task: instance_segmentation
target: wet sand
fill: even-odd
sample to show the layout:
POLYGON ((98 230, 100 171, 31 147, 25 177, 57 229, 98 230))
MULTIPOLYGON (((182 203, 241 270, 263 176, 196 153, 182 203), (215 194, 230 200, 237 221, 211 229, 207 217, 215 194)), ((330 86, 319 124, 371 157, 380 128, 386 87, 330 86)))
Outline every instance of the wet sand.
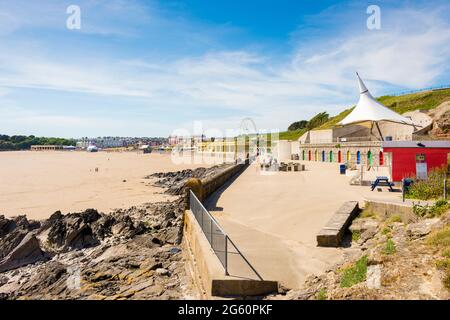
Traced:
POLYGON ((95 208, 106 213, 115 208, 124 208, 149 202, 161 201, 174 198, 171 196, 162 194, 162 189, 150 185, 152 181, 142 178, 156 172, 162 172, 173 171, 209 165, 176 164, 171 161, 170 154, 139 154, 135 152, 111 153, 104 152, 92 153, 77 151, 45 151, 41 152, 23 151, 17 152, 0 152, 0 214, 11 216, 26 214, 28 218, 39 219, 47 218, 54 212, 60 209, 63 213, 80 211, 89 208, 95 208), (97 173, 94 168, 99 168, 97 173))

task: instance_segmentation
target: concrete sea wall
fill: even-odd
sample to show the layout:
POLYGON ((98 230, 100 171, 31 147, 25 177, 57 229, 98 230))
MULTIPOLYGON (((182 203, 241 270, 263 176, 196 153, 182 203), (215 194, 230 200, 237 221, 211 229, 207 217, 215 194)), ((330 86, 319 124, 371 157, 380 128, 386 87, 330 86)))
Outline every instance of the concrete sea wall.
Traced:
POLYGON ((208 299, 217 296, 259 296, 279 291, 277 281, 269 281, 246 279, 225 275, 225 271, 200 227, 194 215, 189 209, 189 190, 192 190, 199 200, 203 202, 216 191, 236 175, 246 168, 248 164, 235 164, 216 175, 204 180, 194 179, 190 179, 186 185, 186 208, 184 216, 183 241, 183 245, 186 249, 187 254, 186 259, 188 263, 188 268, 192 276, 194 284, 199 290, 204 298, 208 299))

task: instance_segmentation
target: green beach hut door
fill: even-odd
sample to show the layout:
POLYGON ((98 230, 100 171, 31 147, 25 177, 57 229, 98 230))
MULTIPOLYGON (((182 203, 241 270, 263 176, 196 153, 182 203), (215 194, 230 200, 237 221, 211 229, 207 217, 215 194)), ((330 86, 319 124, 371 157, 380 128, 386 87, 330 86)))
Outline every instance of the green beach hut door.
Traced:
POLYGON ((373 159, 371 151, 369 149, 367 156, 368 160, 368 164, 371 166, 373 166, 373 159))

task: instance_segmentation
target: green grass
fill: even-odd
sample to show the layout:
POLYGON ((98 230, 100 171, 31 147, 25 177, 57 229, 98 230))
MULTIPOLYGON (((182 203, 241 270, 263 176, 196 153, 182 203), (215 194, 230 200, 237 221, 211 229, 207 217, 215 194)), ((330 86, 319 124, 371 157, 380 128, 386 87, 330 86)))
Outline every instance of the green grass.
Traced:
POLYGON ((389 255, 394 254, 396 252, 396 248, 395 244, 392 239, 388 239, 384 248, 383 247, 383 252, 384 254, 389 255))
POLYGON ((396 112, 402 114, 409 111, 420 110, 429 110, 434 108, 446 101, 450 100, 450 88, 441 90, 422 92, 410 94, 399 96, 383 96, 378 98, 377 100, 386 106, 390 108, 396 112))
POLYGON ((382 233, 381 231, 382 235, 391 236, 391 231, 392 231, 390 227, 388 226, 384 228, 383 227, 382 233))
POLYGON ((446 258, 450 258, 450 249, 447 249, 443 251, 442 256, 446 258))
POLYGON ((378 217, 376 213, 369 208, 366 208, 362 210, 359 216, 359 217, 364 218, 369 218, 378 219, 378 217))
POLYGON ((299 139, 307 130, 306 128, 302 129, 297 129, 299 130, 280 132, 279 135, 279 139, 281 140, 285 140, 294 141, 299 139))
POLYGON ((321 288, 318 292, 316 296, 316 299, 319 300, 327 300, 327 293, 325 288, 321 288))
POLYGON ((449 290, 450 290, 450 258, 444 258, 446 259, 438 260, 436 263, 436 267, 441 270, 445 273, 443 281, 445 287, 449 290))
MULTIPOLYGON (((446 227, 432 234, 428 239, 428 243, 435 246, 440 247, 450 247, 450 225, 447 225, 446 227)), ((445 249, 448 250, 448 249, 449 248, 445 249)))
POLYGON ((444 259, 436 260, 436 267, 444 272, 444 276, 443 283, 446 288, 450 291, 450 225, 446 225, 443 229, 436 231, 429 236, 427 241, 429 245, 433 245, 439 249, 442 249, 441 254, 444 259))
POLYGON ((361 232, 359 231, 356 231, 352 232, 352 241, 357 241, 359 240, 361 236, 361 232))
POLYGON ((402 222, 402 219, 400 215, 393 215, 389 217, 387 221, 388 224, 399 222, 402 222))
POLYGON ((354 107, 353 107, 343 111, 337 115, 333 117, 332 117, 325 123, 320 126, 316 129, 314 130, 322 130, 329 129, 333 128, 336 124, 342 120, 349 114, 353 111, 354 107))
POLYGON ((356 284, 362 282, 366 280, 367 270, 367 259, 368 259, 366 255, 362 257, 352 266, 342 270, 343 273, 340 284, 341 287, 351 287, 356 284))

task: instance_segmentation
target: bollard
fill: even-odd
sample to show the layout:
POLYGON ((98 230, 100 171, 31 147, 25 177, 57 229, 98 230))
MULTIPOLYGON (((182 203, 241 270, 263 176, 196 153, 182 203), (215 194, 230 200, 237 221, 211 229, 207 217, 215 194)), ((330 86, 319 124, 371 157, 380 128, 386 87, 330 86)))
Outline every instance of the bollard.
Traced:
POLYGON ((403 177, 402 182, 402 201, 405 202, 405 191, 406 193, 405 186, 405 180, 403 177))

